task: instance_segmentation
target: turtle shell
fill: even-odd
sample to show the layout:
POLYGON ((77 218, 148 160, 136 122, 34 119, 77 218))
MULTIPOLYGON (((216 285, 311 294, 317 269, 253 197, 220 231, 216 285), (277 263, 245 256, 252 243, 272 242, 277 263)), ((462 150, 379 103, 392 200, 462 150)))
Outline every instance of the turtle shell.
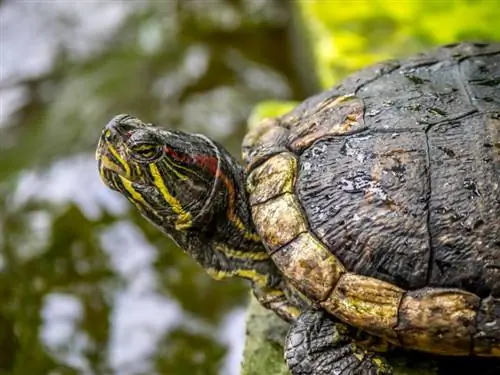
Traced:
POLYGON ((456 288, 483 298, 489 296, 500 297, 500 43, 462 43, 443 47, 400 61, 389 61, 361 70, 330 90, 310 98, 282 117, 264 121, 248 133, 243 144, 243 157, 249 172, 247 186, 254 221, 263 241, 281 270, 300 289, 313 299, 324 300, 342 273, 361 275, 385 282, 375 286, 387 285, 388 291, 382 298, 392 299, 392 289, 415 290, 425 287, 445 287, 456 288))

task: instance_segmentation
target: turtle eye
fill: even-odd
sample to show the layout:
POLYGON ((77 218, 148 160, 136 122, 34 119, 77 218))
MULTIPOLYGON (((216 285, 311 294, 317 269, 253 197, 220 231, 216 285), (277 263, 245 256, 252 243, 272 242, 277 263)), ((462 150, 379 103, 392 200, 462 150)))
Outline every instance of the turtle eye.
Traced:
POLYGON ((158 158, 162 155, 162 149, 160 146, 151 144, 139 144, 131 147, 132 154, 131 152, 132 157, 133 157, 139 161, 145 162, 149 162, 154 160, 158 158))

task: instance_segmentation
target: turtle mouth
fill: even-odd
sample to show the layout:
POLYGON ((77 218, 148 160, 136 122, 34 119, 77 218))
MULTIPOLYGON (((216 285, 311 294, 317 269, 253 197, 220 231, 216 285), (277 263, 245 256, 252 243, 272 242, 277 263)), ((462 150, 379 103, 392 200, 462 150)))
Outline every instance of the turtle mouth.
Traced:
POLYGON ((128 176, 125 170, 120 165, 113 162, 111 157, 110 157, 109 153, 103 153, 98 160, 100 165, 99 164, 100 169, 105 169, 113 172, 121 176, 122 177, 129 179, 130 176, 128 176))

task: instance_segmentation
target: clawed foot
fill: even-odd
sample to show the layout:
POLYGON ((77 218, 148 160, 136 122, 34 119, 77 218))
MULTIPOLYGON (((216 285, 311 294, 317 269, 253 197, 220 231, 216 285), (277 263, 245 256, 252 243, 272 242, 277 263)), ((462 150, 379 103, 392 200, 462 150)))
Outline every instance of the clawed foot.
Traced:
POLYGON ((355 343, 356 330, 340 322, 330 315, 320 310, 306 310, 291 327, 285 341, 285 360, 293 375, 389 375, 393 373, 392 368, 385 359, 365 349, 355 343))

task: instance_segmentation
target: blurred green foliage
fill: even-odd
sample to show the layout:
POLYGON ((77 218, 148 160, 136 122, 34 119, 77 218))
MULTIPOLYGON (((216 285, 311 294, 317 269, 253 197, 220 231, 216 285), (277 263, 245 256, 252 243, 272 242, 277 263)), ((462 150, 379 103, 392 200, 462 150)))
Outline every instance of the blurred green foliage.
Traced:
MULTIPOLYGON (((14 375, 79 374, 83 373, 114 374, 110 361, 112 349, 128 339, 116 339, 117 313, 128 310, 118 303, 123 294, 135 292, 135 281, 152 276, 155 282, 141 293, 154 297, 156 292, 182 312, 172 327, 158 333, 160 340, 150 355, 137 355, 125 374, 146 374, 148 366, 159 374, 218 374, 231 348, 217 336, 224 327, 226 316, 246 303, 247 287, 239 282, 214 282, 169 239, 148 223, 99 182, 93 159, 94 146, 104 123, 117 113, 127 112, 165 126, 205 133, 223 144, 237 157, 250 109, 263 100, 301 100, 314 90, 306 87, 317 73, 323 88, 331 85, 349 72, 380 59, 407 54, 434 44, 467 38, 484 39, 499 38, 499 1, 438 2, 258 1, 254 0, 112 1, 95 2, 0 2, 2 21, 1 43, 8 50, 0 79, 0 93, 17 100, 2 101, 0 151, 0 374, 14 375), (68 316, 44 312, 52 297, 59 296, 82 309, 71 326, 68 316), (153 255, 150 263, 134 264, 132 276, 117 267, 115 257, 130 257, 142 251, 153 255), (53 345, 42 337, 50 321, 62 330, 72 327, 71 335, 53 345), (26 73, 21 67, 34 68, 39 58, 50 55, 46 68, 26 73), (8 62, 21 69, 10 76, 5 68, 8 62), (100 30, 101 24, 120 18, 114 27, 100 30), (103 245, 103 238, 110 233, 115 248, 103 245), (301 12, 290 13, 290 5, 301 12), (116 254, 117 249, 130 251, 116 254)), ((250 123, 288 111, 295 102, 270 102, 257 105, 250 123)), ((148 311, 143 300, 132 293, 138 314, 148 311)))
MULTIPOLYGON (((460 0, 428 1, 358 0, 354 1, 342 0, 323 1, 319 0, 302 0, 293 3, 295 24, 293 32, 295 44, 296 56, 298 63, 297 70, 302 74, 301 81, 309 86, 312 80, 321 89, 329 88, 354 71, 375 63, 389 59, 408 56, 434 46, 467 40, 500 41, 500 0, 460 0)), ((249 123, 251 126, 258 117, 273 117, 287 112, 294 103, 290 102, 268 101, 257 105, 249 123)))
POLYGON ((462 0, 428 1, 359 0, 355 1, 340 0, 330 1, 314 1, 304 0, 296 3, 311 42, 316 70, 322 87, 329 87, 346 75, 367 65, 387 59, 407 56, 432 46, 467 40, 500 40, 500 0, 462 0))
POLYGON ((298 103, 294 101, 283 101, 269 100, 257 104, 252 111, 248 119, 247 124, 248 128, 250 129, 258 125, 263 119, 268 118, 277 117, 293 109, 298 103))
MULTIPOLYGON (((241 340, 234 332, 244 332, 241 315, 248 296, 248 286, 239 280, 215 282, 172 241, 143 219, 124 199, 100 183, 93 154, 102 127, 115 114, 126 112, 163 126, 204 133, 222 143, 237 157, 247 118, 253 106, 266 98, 289 99, 303 96, 286 52, 288 9, 282 2, 224 1, 140 1, 115 0, 96 2, 0 2, 1 43, 9 52, 9 59, 2 60, 0 138, 0 349, 0 375, 147 374, 219 374, 241 340), (230 340, 223 335, 226 330, 234 333, 230 340), (227 318, 239 313, 239 320, 227 318), (115 26, 102 29, 108 22, 115 26)), ((237 371, 238 365, 232 358, 230 373, 237 371)))

